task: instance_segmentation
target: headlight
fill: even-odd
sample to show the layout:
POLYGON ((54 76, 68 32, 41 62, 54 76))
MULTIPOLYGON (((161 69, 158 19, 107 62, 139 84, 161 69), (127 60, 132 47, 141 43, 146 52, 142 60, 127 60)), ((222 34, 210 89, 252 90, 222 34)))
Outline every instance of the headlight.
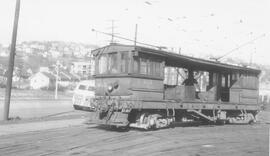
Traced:
POLYGON ((110 84, 108 87, 108 92, 112 92, 113 90, 113 88, 110 84))

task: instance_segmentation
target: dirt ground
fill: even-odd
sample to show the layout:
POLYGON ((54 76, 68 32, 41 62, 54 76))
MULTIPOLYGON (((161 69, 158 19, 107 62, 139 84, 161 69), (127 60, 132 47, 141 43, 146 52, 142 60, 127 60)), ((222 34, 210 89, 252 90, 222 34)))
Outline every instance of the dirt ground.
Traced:
MULTIPOLYGON (((198 156, 207 156, 212 155, 221 156, 225 155, 236 156, 269 156, 269 124, 266 122, 260 122, 252 125, 232 125, 216 126, 180 127, 171 128, 153 131, 142 131, 134 129, 122 132, 94 125, 90 125, 79 123, 68 126, 36 129, 33 131, 26 131, 0 136, 0 155, 9 155, 34 156, 38 155, 42 156, 49 155, 114 155, 165 155, 198 156)), ((262 117, 267 118, 263 113, 262 117)))
MULTIPOLYGON (((49 116, 55 114, 66 112, 70 112, 74 110, 71 99, 60 99, 56 100, 52 99, 17 99, 19 100, 13 99, 10 104, 10 108, 9 117, 14 118, 18 117, 24 120, 26 119, 35 118, 40 118, 45 116, 49 116)), ((3 120, 3 114, 4 100, 0 100, 0 121, 3 120)))
MULTIPOLYGON (((55 96, 54 90, 50 91, 51 90, 38 90, 20 89, 12 89, 11 95, 11 99, 54 99, 54 94, 55 96)), ((73 95, 74 94, 70 91, 63 92, 65 91, 59 91, 58 94, 58 98, 61 99, 72 99, 69 97, 73 95)), ((0 88, 0 99, 4 99, 5 95, 5 88, 0 88)))

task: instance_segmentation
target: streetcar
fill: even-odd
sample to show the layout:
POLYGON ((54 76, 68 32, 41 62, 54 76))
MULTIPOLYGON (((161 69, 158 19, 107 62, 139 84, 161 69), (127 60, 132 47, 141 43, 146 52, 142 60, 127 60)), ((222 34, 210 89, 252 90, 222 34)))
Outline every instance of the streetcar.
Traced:
POLYGON ((151 48, 135 45, 111 44, 92 51, 95 61, 95 97, 93 101, 94 112, 90 112, 90 122, 102 125, 106 125, 118 127, 131 127, 145 129, 157 129, 171 126, 177 123, 184 123, 195 122, 228 124, 244 124, 254 122, 256 115, 260 110, 260 106, 258 102, 259 75, 261 71, 253 68, 222 63, 216 61, 201 59, 170 52, 164 50, 151 48), (182 83, 166 84, 166 80, 170 75, 166 69, 175 69, 183 78, 182 83), (196 85, 200 87, 205 89, 197 89, 196 85), (205 84, 198 84, 199 81, 205 84))

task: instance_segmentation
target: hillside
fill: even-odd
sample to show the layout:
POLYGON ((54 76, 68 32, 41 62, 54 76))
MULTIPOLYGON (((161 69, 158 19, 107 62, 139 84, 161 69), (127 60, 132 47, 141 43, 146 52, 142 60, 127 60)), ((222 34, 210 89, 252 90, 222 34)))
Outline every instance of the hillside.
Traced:
MULTIPOLYGON (((17 45, 17 49, 15 61, 15 66, 26 70, 30 68, 33 72, 37 72, 41 66, 51 66, 55 64, 58 59, 62 64, 67 67, 74 61, 86 61, 90 60, 91 55, 91 50, 99 47, 92 44, 86 44, 70 42, 54 41, 43 41, 45 42, 37 41, 29 41, 27 42, 23 42, 17 45)), ((253 63, 252 66, 263 71, 260 76, 260 83, 262 88, 270 90, 270 66, 268 65, 257 64, 253 63)), ((7 55, 9 52, 9 47, 5 47, 1 46, 0 51, 0 63, 6 70, 7 68, 8 57, 7 55)), ((246 62, 244 62, 237 58, 227 58, 221 62, 246 66, 249 64, 246 62)))
MULTIPOLYGON (((96 48, 99 46, 88 44, 90 45, 79 43, 70 42, 52 41, 41 42, 39 41, 31 41, 29 42, 23 42, 17 45, 16 48, 15 67, 26 69, 30 68, 33 72, 37 72, 41 66, 52 66, 58 59, 64 66, 68 66, 74 61, 88 61, 91 56, 91 50, 96 48)), ((0 52, 0 68, 2 65, 4 69, 7 69, 8 59, 9 47, 1 47, 0 52)))

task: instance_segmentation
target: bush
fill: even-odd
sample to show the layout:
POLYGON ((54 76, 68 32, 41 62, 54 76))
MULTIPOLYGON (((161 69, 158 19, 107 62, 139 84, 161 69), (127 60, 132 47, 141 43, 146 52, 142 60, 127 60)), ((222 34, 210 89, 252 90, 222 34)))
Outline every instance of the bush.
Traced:
POLYGON ((44 90, 46 90, 44 91, 48 90, 48 87, 43 87, 39 89, 44 90))
MULTIPOLYGON (((68 89, 68 87, 58 86, 58 91, 64 91, 68 89)), ((46 90, 54 91, 55 90, 55 86, 51 85, 53 86, 48 86, 50 87, 46 90)))

